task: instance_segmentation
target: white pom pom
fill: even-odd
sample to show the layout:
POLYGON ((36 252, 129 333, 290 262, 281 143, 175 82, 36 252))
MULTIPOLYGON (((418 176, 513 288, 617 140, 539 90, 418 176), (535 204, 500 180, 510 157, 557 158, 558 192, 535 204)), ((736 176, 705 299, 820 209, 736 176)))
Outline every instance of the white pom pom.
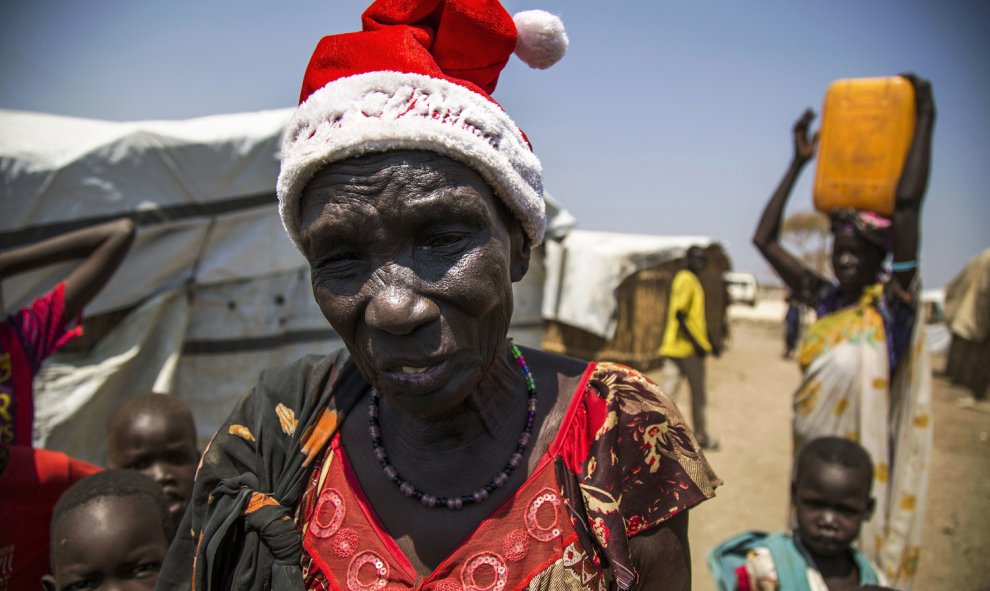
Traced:
POLYGON ((565 53, 568 46, 568 39, 562 21, 556 16, 542 10, 531 10, 518 13, 513 17, 517 30, 517 41, 515 52, 523 62, 533 68, 544 69, 548 68, 561 59, 565 53))

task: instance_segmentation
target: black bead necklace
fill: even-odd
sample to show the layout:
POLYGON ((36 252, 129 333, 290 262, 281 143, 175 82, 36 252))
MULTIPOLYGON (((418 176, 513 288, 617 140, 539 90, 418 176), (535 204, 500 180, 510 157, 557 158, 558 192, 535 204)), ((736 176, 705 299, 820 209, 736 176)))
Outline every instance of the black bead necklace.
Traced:
POLYGON ((372 387, 368 412, 369 416, 369 431, 372 440, 374 455, 379 461, 387 478, 397 485, 399 489, 404 495, 418 499, 427 507, 445 507, 452 510, 460 509, 467 504, 480 503, 487 499, 492 492, 501 487, 508 481, 509 476, 522 462, 523 454, 531 439, 532 430, 535 420, 537 404, 537 394, 535 382, 528 366, 518 347, 509 338, 509 343, 512 354, 522 372, 526 382, 528 393, 528 409, 525 426, 519 438, 515 452, 511 455, 506 465, 489 483, 470 494, 458 496, 438 496, 427 494, 403 478, 391 464, 382 443, 379 420, 380 394, 372 387))

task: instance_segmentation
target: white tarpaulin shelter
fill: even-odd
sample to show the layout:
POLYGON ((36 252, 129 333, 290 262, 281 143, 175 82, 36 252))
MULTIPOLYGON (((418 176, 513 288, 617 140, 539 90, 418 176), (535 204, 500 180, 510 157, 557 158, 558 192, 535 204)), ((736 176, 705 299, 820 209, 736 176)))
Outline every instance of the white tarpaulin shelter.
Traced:
MULTIPOLYGON (((121 216, 129 216, 139 225, 135 245, 110 283, 85 310, 85 317, 118 317, 89 349, 54 355, 37 379, 35 445, 60 450, 99 464, 105 457, 105 424, 110 413, 127 397, 151 390, 175 393, 192 406, 201 440, 208 438, 255 381, 260 370, 311 353, 328 352, 341 345, 312 299, 308 267, 286 236, 277 213, 274 187, 278 172, 278 146, 293 109, 286 109, 175 121, 109 122, 0 110, 0 249, 21 245, 121 216)), ((512 332, 518 342, 539 345, 543 268, 538 256, 529 276, 515 288, 516 306, 512 332)), ((58 266, 11 278, 3 283, 5 305, 11 310, 53 286, 66 272, 67 266, 58 266)))

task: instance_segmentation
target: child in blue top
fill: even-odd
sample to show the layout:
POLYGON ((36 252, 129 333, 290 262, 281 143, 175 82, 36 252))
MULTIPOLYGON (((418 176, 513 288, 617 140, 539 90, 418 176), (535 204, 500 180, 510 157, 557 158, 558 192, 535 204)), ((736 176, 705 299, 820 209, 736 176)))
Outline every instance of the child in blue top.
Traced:
POLYGON ((857 443, 837 437, 821 437, 808 442, 799 452, 792 488, 792 496, 797 523, 794 533, 769 534, 761 532, 747 532, 723 542, 709 553, 709 563, 721 591, 834 591, 859 588, 866 585, 886 585, 886 577, 872 562, 852 546, 859 534, 861 524, 871 516, 874 506, 871 490, 873 478, 873 465, 866 451, 857 443))

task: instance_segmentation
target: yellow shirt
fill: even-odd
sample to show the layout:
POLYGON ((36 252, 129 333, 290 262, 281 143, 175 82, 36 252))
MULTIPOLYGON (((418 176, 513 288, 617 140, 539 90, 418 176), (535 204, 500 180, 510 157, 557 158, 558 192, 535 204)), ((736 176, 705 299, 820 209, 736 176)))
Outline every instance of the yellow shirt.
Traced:
POLYGON ((667 320, 663 340, 659 352, 661 356, 683 358, 696 355, 695 349, 677 320, 677 311, 684 311, 686 324, 697 343, 707 352, 712 352, 712 347, 709 341, 705 312, 704 291, 700 282, 694 273, 685 269, 678 272, 673 279, 667 313, 667 320))

